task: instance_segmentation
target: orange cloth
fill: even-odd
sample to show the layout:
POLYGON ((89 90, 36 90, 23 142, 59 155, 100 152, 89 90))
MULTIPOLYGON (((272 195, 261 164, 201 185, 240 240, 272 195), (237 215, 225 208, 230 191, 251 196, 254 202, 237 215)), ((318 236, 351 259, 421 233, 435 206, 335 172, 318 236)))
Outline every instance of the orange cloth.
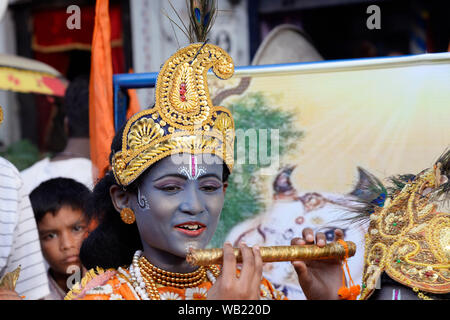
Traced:
POLYGON ((102 286, 105 287, 110 286, 114 288, 112 294, 107 291, 103 293, 98 289, 99 293, 93 294, 95 293, 87 293, 84 297, 78 300, 113 300, 116 295, 121 297, 121 299, 128 300, 137 300, 135 295, 127 284, 119 281, 119 277, 116 275, 109 280, 102 286))
MULTIPOLYGON (((136 113, 140 111, 140 107, 138 98, 137 93, 135 89, 128 89, 129 101, 129 106, 127 111, 126 118, 127 120, 133 116, 136 113)), ((129 73, 133 73, 133 70, 131 69, 130 68, 129 73)))
MULTIPOLYGON (((134 291, 131 284, 126 278, 130 276, 127 270, 123 270, 126 276, 116 271, 109 270, 105 273, 101 274, 87 282, 84 287, 74 292, 69 293, 66 299, 81 300, 138 300, 139 296, 134 291)), ((183 289, 158 285, 158 290, 162 300, 202 300, 206 299, 206 294, 213 284, 209 280, 193 288, 183 289)), ((261 299, 274 300, 287 300, 287 296, 273 288, 271 283, 267 279, 263 278, 261 282, 260 290, 261 299)))
POLYGON ((111 53, 111 31, 108 8, 109 6, 108 0, 97 0, 95 22, 92 45, 89 103, 90 109, 89 113, 90 137, 90 144, 91 158, 93 166, 93 181, 96 181, 103 176, 109 168, 109 159, 110 147, 114 134, 113 95, 113 77, 111 53))
POLYGON ((127 120, 129 119, 135 114, 140 111, 140 107, 136 91, 135 89, 128 89, 129 101, 129 108, 128 108, 126 116, 127 120))

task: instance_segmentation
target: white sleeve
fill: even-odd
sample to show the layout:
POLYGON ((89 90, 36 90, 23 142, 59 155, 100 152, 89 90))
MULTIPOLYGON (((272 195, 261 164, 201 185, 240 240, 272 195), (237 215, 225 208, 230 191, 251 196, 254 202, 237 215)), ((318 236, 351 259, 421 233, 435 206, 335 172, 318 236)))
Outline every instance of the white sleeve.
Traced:
POLYGON ((20 176, 17 170, 6 171, 4 166, 1 171, 5 180, 1 179, 0 184, 2 189, 0 200, 3 204, 3 213, 0 209, 0 220, 2 226, 4 241, 0 245, 3 245, 4 253, 9 253, 7 257, 3 256, 4 260, 0 265, 1 274, 13 271, 20 265, 21 269, 20 275, 16 285, 16 290, 19 295, 25 296, 25 300, 35 300, 40 299, 49 294, 49 289, 47 272, 41 250, 37 227, 30 201, 27 194, 25 194, 20 176))

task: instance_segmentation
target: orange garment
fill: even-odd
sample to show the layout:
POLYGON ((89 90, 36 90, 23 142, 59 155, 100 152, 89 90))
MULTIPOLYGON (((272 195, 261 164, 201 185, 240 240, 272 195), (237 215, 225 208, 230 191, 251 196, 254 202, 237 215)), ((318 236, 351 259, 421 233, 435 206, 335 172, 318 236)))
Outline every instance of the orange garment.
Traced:
MULTIPOLYGON (((129 275, 128 270, 123 269, 117 270, 112 269, 105 271, 98 269, 95 276, 93 270, 90 270, 86 276, 82 281, 82 287, 77 287, 71 290, 64 299, 66 300, 140 300, 139 296, 134 290, 129 280, 129 275)), ((157 289, 162 300, 205 300, 207 291, 211 288, 212 284, 209 280, 196 287, 183 289, 158 285, 157 289)), ((272 300, 287 300, 287 297, 282 293, 274 289, 271 283, 267 279, 263 278, 261 282, 261 299, 272 300)))
POLYGON ((92 42, 91 65, 89 96, 89 115, 90 137, 90 151, 93 168, 93 181, 95 182, 102 177, 109 167, 109 160, 110 146, 115 133, 114 126, 113 101, 113 74, 111 52, 111 29, 109 15, 109 0, 97 0, 96 7, 95 24, 92 42))
MULTIPOLYGON (((135 114, 141 110, 137 94, 136 89, 128 89, 129 100, 129 104, 127 112, 126 117, 127 120, 133 116, 135 114)), ((130 74, 133 73, 133 69, 130 69, 129 72, 130 74)))

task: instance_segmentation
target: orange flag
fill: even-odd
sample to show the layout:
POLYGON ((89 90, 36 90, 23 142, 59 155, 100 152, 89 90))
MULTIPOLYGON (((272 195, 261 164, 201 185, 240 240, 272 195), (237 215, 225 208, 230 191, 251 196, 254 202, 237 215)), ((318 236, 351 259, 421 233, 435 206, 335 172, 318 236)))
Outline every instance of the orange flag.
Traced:
POLYGON ((113 74, 111 52, 111 35, 109 13, 109 0, 96 0, 96 9, 94 30, 92 42, 90 83, 89 102, 90 149, 93 168, 93 176, 94 182, 103 177, 105 173, 109 170, 109 156, 111 143, 115 133, 114 126, 113 101, 113 74))
MULTIPOLYGON (((137 93, 135 89, 128 89, 129 100, 129 104, 127 112, 126 117, 127 120, 136 113, 140 111, 140 107, 138 98, 137 93)), ((131 69, 130 68, 129 73, 133 73, 133 70, 131 69)))

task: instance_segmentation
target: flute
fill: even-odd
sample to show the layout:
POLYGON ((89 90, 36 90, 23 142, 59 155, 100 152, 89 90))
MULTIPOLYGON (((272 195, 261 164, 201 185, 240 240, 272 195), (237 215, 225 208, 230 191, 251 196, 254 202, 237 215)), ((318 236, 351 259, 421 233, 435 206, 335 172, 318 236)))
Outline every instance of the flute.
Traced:
MULTIPOLYGON (((319 247, 313 244, 309 245, 272 246, 260 247, 260 251, 263 262, 271 262, 290 261, 301 260, 306 261, 311 260, 334 259, 342 259, 350 257, 354 255, 356 251, 356 244, 348 240, 345 245, 335 242, 327 244, 323 247, 319 247)), ((223 264, 223 248, 203 249, 193 249, 191 248, 186 257, 187 262, 192 265, 199 266, 207 266, 213 264, 223 264)), ((240 248, 233 248, 237 263, 242 263, 242 256, 240 248)))

